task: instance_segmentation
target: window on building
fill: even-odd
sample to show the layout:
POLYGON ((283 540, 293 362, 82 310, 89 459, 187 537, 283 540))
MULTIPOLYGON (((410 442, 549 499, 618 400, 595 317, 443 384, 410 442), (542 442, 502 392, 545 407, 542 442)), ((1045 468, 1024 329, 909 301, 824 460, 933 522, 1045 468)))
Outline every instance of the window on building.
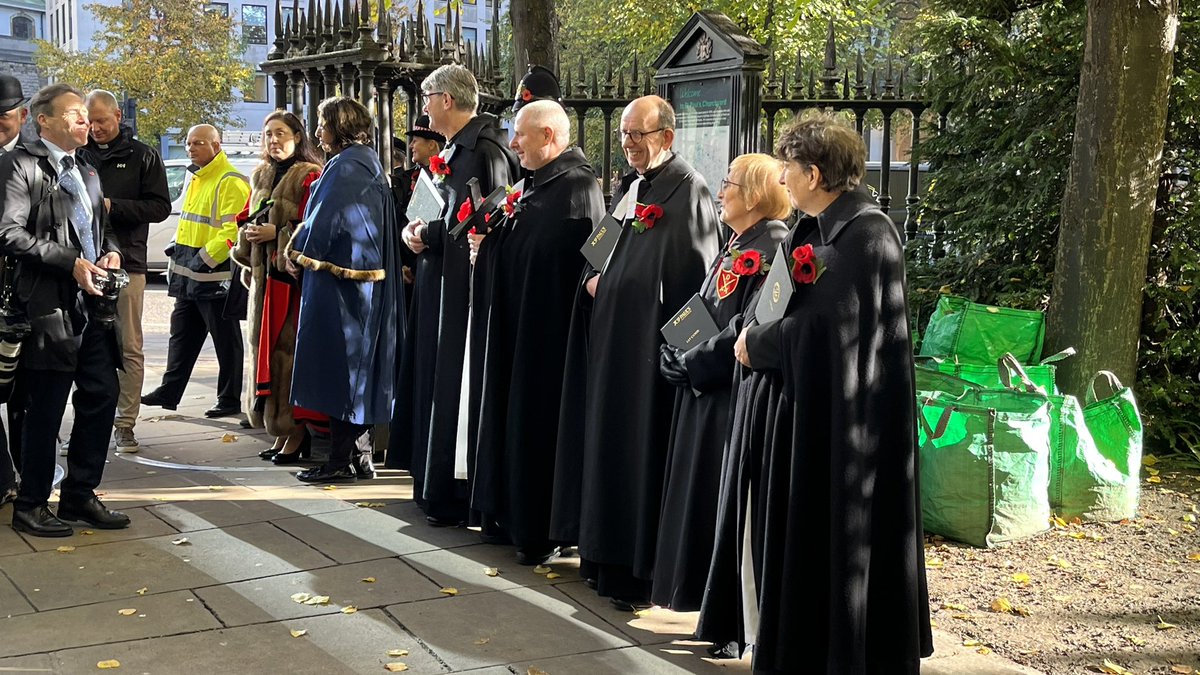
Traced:
POLYGON ((253 88, 246 92, 244 99, 247 102, 269 102, 270 80, 266 74, 259 73, 254 75, 254 81, 253 88))
POLYGON ((25 40, 33 39, 34 35, 34 24, 31 18, 24 16, 15 16, 11 22, 11 35, 15 38, 25 40))
POLYGON ((242 28, 243 34, 249 44, 267 45, 267 7, 263 5, 243 5, 241 9, 242 13, 242 28))
POLYGON ((462 27, 462 35, 464 43, 469 45, 473 45, 477 44, 477 29, 472 27, 462 27))
POLYGON ((289 23, 293 21, 293 7, 282 7, 282 25, 285 30, 289 23))
POLYGON ((205 4, 205 10, 208 11, 217 13, 227 18, 229 14, 229 3, 213 2, 205 4))
POLYGON ((67 29, 66 34, 68 42, 73 39, 73 2, 69 1, 65 9, 65 11, 67 22, 67 29))

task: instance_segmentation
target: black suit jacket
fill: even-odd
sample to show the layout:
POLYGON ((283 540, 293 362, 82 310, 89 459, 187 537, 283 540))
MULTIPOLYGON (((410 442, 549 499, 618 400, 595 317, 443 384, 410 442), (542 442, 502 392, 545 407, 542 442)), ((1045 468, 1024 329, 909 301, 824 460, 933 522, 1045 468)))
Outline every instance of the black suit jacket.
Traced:
MULTIPOLYGON (((74 372, 77 364, 78 341, 88 318, 81 291, 73 276, 74 265, 82 250, 69 219, 72 198, 59 185, 58 167, 54 166, 45 144, 39 139, 20 144, 0 161, 0 253, 16 261, 15 298, 28 314, 31 331, 22 348, 22 366, 31 368, 74 372)), ((101 184, 95 168, 83 161, 77 161, 93 213, 93 234, 99 254, 120 251, 104 211, 101 184)))

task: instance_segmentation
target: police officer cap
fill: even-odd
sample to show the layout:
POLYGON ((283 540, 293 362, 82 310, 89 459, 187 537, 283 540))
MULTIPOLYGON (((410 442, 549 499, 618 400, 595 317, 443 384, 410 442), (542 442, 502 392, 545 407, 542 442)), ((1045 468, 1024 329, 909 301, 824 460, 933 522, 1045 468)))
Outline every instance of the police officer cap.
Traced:
POLYGON ((553 100, 561 104, 562 95, 560 83, 555 75, 548 69, 539 65, 531 65, 518 86, 512 111, 517 111, 526 104, 538 100, 553 100))

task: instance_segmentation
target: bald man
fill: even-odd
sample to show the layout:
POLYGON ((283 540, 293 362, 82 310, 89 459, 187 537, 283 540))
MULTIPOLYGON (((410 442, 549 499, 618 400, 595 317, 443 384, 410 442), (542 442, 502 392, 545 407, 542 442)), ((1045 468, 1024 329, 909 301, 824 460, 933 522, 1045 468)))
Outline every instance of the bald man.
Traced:
POLYGON ((582 575, 622 611, 648 605, 653 569, 675 389, 659 376, 657 365, 662 337, 659 330, 697 290, 706 276, 707 263, 718 253, 718 220, 712 196, 701 174, 670 150, 675 137, 675 113, 667 101, 654 95, 633 100, 622 113, 620 129, 624 153, 632 169, 617 186, 609 212, 625 226, 604 271, 588 269, 577 297, 569 347, 572 361, 564 380, 552 533, 558 539, 578 538, 582 575), (641 215, 650 206, 658 218, 641 215))
POLYGON ((203 123, 191 128, 187 136, 187 153, 194 164, 188 168, 195 173, 185 195, 169 265, 169 295, 176 300, 172 314, 167 366, 160 387, 142 397, 141 404, 173 410, 177 408, 207 336, 211 335, 219 364, 217 401, 204 415, 211 418, 230 416, 240 413, 244 350, 238 316, 225 312, 232 282, 230 243, 237 240, 236 216, 245 207, 250 190, 248 179, 234 168, 222 150, 218 129, 203 123))
POLYGON ((571 311, 579 278, 586 262, 579 250, 604 213, 603 197, 592 168, 581 151, 570 145, 570 122, 562 106, 553 101, 538 101, 524 105, 517 114, 510 146, 528 173, 511 213, 488 237, 492 240, 491 291, 483 397, 472 506, 505 527, 516 546, 519 564, 540 565, 555 553, 556 543, 549 534, 559 404, 571 311))

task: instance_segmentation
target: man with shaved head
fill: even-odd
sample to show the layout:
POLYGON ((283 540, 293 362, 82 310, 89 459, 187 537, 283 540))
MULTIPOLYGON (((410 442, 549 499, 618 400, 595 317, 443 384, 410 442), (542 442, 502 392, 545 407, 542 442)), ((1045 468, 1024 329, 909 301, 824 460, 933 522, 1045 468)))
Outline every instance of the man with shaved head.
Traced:
POLYGON ((604 270, 588 269, 577 297, 569 347, 572 361, 564 382, 551 535, 560 540, 577 537, 583 578, 622 610, 648 605, 675 391, 658 373, 658 355, 663 339, 659 330, 689 299, 705 279, 707 263, 718 253, 718 220, 712 196, 700 173, 672 151, 676 115, 667 101, 655 95, 631 101, 621 116, 622 147, 632 171, 620 180, 609 213, 625 226, 604 270))
POLYGON ((169 265, 169 295, 176 299, 172 314, 167 365, 161 385, 141 399, 142 404, 174 410, 179 404, 207 335, 212 337, 219 364, 217 402, 204 413, 209 418, 236 415, 240 410, 244 350, 238 317, 226 315, 226 299, 234 282, 229 251, 237 236, 236 216, 245 208, 250 189, 248 179, 234 168, 222 150, 219 131, 211 125, 203 124, 190 128, 187 137, 187 153, 194 164, 188 168, 194 173, 185 195, 169 265))
POLYGON ((129 274, 130 284, 121 291, 118 307, 124 367, 119 377, 121 386, 113 432, 115 446, 118 452, 136 452, 139 447, 133 431, 139 412, 144 370, 142 313, 146 276, 147 241, 149 224, 165 220, 170 213, 171 204, 164 163, 156 150, 133 138, 132 129, 122 124, 122 112, 114 94, 104 90, 92 90, 85 99, 89 117, 90 141, 81 151, 98 171, 105 195, 105 208, 124 257, 124 268, 129 274))
POLYGON ((489 236, 492 241, 490 320, 488 326, 484 387, 472 506, 504 526, 517 548, 518 563, 529 565, 543 564, 554 552, 555 543, 549 532, 560 393, 574 295, 585 261, 579 250, 604 213, 603 197, 593 170, 581 150, 570 146, 570 121, 559 103, 544 99, 523 105, 515 119, 511 145, 527 173, 521 193, 514 195, 505 220, 489 236))

